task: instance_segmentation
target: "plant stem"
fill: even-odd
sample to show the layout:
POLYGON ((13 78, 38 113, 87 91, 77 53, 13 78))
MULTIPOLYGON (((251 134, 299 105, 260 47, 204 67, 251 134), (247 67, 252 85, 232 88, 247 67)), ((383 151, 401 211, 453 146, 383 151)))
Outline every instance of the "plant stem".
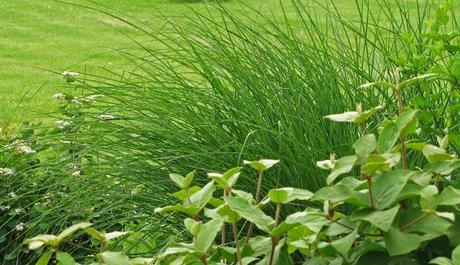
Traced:
MULTIPOLYGON (((276 246, 278 242, 278 238, 273 236, 271 238, 272 244, 269 261, 269 265, 272 265, 274 260, 274 254, 276 246)), ((277 203, 276 206, 275 220, 275 224, 274 227, 277 227, 279 222, 281 207, 281 203, 277 203)))
MULTIPOLYGON (((222 225, 221 232, 221 244, 223 247, 226 241, 226 226, 225 221, 222 225)), ((226 199, 226 190, 223 190, 223 196, 225 202, 226 199)))
POLYGON ((372 208, 376 208, 374 203, 372 189, 372 178, 371 176, 367 176, 365 177, 368 183, 369 193, 369 198, 370 204, 372 208))
POLYGON ((208 265, 208 263, 206 258, 207 257, 203 255, 199 257, 201 261, 204 265, 208 265))
POLYGON ((400 230, 404 230, 413 225, 421 221, 427 217, 428 217, 429 214, 426 212, 423 213, 423 214, 409 223, 404 226, 400 228, 400 230))
POLYGON ((240 265, 243 265, 242 260, 242 258, 240 250, 240 246, 238 238, 238 229, 236 223, 232 223, 233 236, 235 241, 237 255, 238 261, 240 265))
MULTIPOLYGON (((404 137, 400 136, 401 151, 401 155, 403 164, 403 168, 406 169, 408 168, 407 153, 404 137)), ((398 82, 396 89, 396 92, 398 104, 398 110, 400 116, 403 112, 403 108, 404 106, 403 104, 401 88, 399 84, 399 79, 398 82)))
MULTIPOLYGON (((257 188, 255 198, 255 203, 258 204, 260 200, 260 193, 262 184, 263 176, 263 171, 259 171, 259 174, 257 188)), ((252 235, 254 227, 254 224, 252 223, 250 223, 248 230, 247 238, 246 239, 246 243, 248 243, 252 235)))

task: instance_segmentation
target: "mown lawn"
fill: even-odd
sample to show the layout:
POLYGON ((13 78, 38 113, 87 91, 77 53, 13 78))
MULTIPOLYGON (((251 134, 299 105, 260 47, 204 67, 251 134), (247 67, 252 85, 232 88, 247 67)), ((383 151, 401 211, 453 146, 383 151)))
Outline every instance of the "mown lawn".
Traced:
MULTIPOLYGON (((125 60, 112 50, 133 47, 132 41, 120 33, 135 34, 134 30, 118 20, 100 12, 64 3, 44 0, 10 0, 0 2, 0 127, 11 126, 25 120, 36 119, 38 113, 44 113, 53 109, 55 105, 52 95, 63 90, 63 80, 57 75, 45 70, 59 72, 70 70, 81 72, 102 73, 101 68, 117 70, 123 69, 125 60)), ((100 8, 112 12, 130 16, 147 24, 157 31, 168 30, 163 15, 176 22, 183 20, 184 16, 193 15, 190 7, 204 11, 206 7, 202 3, 173 0, 138 0, 134 1, 118 0, 102 0, 97 2, 101 4, 100 8)), ((250 5, 275 14, 282 19, 278 0, 250 0, 250 5)), ((353 17, 356 13, 350 0, 335 0, 344 15, 353 17)), ((239 10, 243 16, 246 7, 236 0, 224 1, 224 6, 232 10, 239 10)), ((73 3, 83 5, 92 4, 84 0, 74 0, 73 3)), ((288 16, 295 13, 288 3, 286 10, 288 16)))

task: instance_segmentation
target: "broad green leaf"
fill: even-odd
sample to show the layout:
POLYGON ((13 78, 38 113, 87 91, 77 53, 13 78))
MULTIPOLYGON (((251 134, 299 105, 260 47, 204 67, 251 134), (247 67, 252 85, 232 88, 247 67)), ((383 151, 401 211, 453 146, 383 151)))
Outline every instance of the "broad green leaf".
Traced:
POLYGON ((265 159, 259 159, 261 160, 254 161, 250 161, 244 160, 243 163, 244 165, 248 165, 252 167, 254 169, 258 171, 265 171, 267 170, 279 162, 281 160, 265 159))
MULTIPOLYGON (((273 265, 293 265, 292 259, 288 253, 286 243, 285 245, 285 240, 281 240, 277 245, 274 252, 273 259, 273 265)), ((255 264, 260 265, 269 265, 269 262, 270 252, 266 253, 265 252, 265 257, 260 261, 255 264)))
POLYGON ((460 190, 458 190, 451 186, 446 187, 441 193, 439 197, 439 205, 455 205, 460 204, 460 190))
POLYGON ((54 253, 54 251, 52 250, 50 250, 48 251, 43 254, 42 255, 37 262, 36 265, 48 265, 49 261, 50 261, 52 256, 54 253))
POLYGON ((271 233, 272 236, 278 237, 282 235, 282 234, 295 227, 301 225, 308 226, 310 221, 318 222, 315 218, 310 218, 311 214, 307 212, 296 212, 286 217, 286 219, 277 226, 271 233))
POLYGON ((350 228, 355 229, 358 225, 359 222, 353 221, 352 222, 351 217, 347 216, 345 216, 339 220, 338 219, 339 223, 334 222, 330 224, 330 225, 326 231, 327 235, 330 236, 336 236, 350 233, 350 228))
POLYGON ((180 204, 176 204, 178 205, 167 206, 160 208, 160 207, 155 209, 155 213, 161 213, 176 212, 180 212, 188 215, 192 217, 199 213, 201 210, 202 209, 192 206, 185 206, 180 204))
POLYGON ((100 241, 104 239, 104 234, 91 227, 87 227, 83 229, 85 230, 84 231, 92 237, 100 241))
POLYGON ((196 171, 191 171, 193 172, 188 173, 185 178, 184 178, 182 183, 183 187, 181 188, 188 189, 190 187, 191 183, 193 180, 195 176, 196 171))
POLYGON ((355 111, 350 111, 352 112, 346 112, 338 114, 333 114, 325 116, 325 118, 329 119, 336 122, 355 122, 359 116, 359 113, 355 111))
POLYGON ((218 219, 213 219, 201 225, 201 228, 198 233, 196 237, 197 247, 196 251, 203 254, 207 252, 213 243, 216 236, 219 231, 220 231, 223 224, 223 219, 217 218, 218 219))
POLYGON ((449 175, 455 170, 459 168, 460 168, 460 160, 456 159, 451 160, 439 161, 438 161, 427 165, 424 170, 432 172, 436 174, 443 175, 449 175))
POLYGON ((429 185, 432 179, 433 175, 433 173, 428 171, 418 171, 411 176, 410 180, 421 186, 425 186, 429 185))
POLYGON ((370 209, 365 209, 359 210, 353 213, 351 217, 351 221, 362 220, 369 222, 384 231, 389 231, 399 210, 400 207, 398 203, 396 206, 387 210, 383 211, 377 211, 370 209))
POLYGON ((404 81, 399 84, 400 89, 402 89, 411 84, 415 83, 419 81, 433 78, 438 76, 438 74, 428 73, 429 74, 424 74, 404 81))
POLYGON ((178 199, 183 202, 184 201, 187 199, 187 196, 190 196, 195 193, 199 191, 201 187, 195 186, 188 188, 187 191, 183 190, 183 189, 173 193, 171 193, 171 197, 172 196, 178 199))
POLYGON ((412 125, 417 113, 415 110, 407 110, 394 120, 386 123, 381 132, 377 144, 377 151, 380 153, 385 153, 391 150, 398 140, 401 135, 405 132, 405 134, 409 134, 408 128, 412 128, 411 125, 412 125))
POLYGON ((333 168, 335 161, 334 162, 331 160, 324 160, 320 161, 317 161, 316 164, 319 168, 327 170, 331 170, 333 168))
POLYGON ((170 179, 180 188, 183 189, 184 187, 184 177, 178 174, 172 173, 170 174, 169 175, 170 179))
POLYGON ((405 254, 409 253, 414 250, 415 250, 419 247, 423 240, 421 236, 414 234, 403 232, 393 228, 392 227, 389 231, 384 234, 384 241, 389 254, 392 256, 396 256, 405 254))
POLYGON ((232 188, 236 183, 239 177, 241 169, 243 169, 240 167, 236 167, 229 170, 222 174, 216 173, 208 173, 208 176, 212 179, 217 182, 220 187, 221 188, 225 190, 232 188))
POLYGON ((415 150, 419 152, 423 152, 423 148, 427 145, 426 143, 410 142, 411 143, 406 143, 406 148, 415 150))
POLYGON ((446 265, 457 265, 453 263, 450 259, 443 257, 439 257, 432 259, 429 263, 429 264, 446 265))
POLYGON ((247 200, 239 197, 232 197, 228 199, 228 205, 242 217, 249 221, 253 223, 260 229, 268 233, 271 231, 274 225, 274 220, 263 212, 260 208, 250 204, 247 200))
POLYGON ((400 132, 396 123, 392 121, 389 121, 384 127, 381 132, 379 136, 377 145, 377 149, 379 153, 385 153, 391 150, 398 140, 399 138, 400 132))
POLYGON ((269 191, 268 195, 270 199, 272 202, 285 204, 295 200, 309 200, 313 195, 314 194, 307 190, 288 187, 285 188, 273 189, 269 191))
POLYGON ((345 256, 347 256, 347 254, 351 248, 354 242, 358 235, 358 233, 357 228, 350 233, 350 234, 332 242, 331 244, 334 249, 340 253, 345 256))
MULTIPOLYGON (((416 218, 410 220, 410 222, 417 220, 421 220, 413 224, 412 224, 405 229, 405 232, 411 232, 420 233, 424 234, 425 238, 436 238, 445 234, 448 229, 452 226, 452 222, 451 222, 444 218, 442 218, 433 214, 431 214, 426 217, 420 219, 420 215, 416 218)), ((406 220, 405 223, 401 223, 402 226, 409 224, 409 220, 406 220)))
POLYGON ((454 264, 456 265, 460 265, 460 246, 457 246, 452 252, 452 257, 451 257, 454 264))
POLYGON ((130 264, 130 260, 128 256, 121 252, 113 252, 107 251, 99 254, 100 259, 107 265, 126 265, 130 264))
POLYGON ((454 158, 455 158, 455 156, 447 153, 445 150, 440 148, 433 145, 426 145, 423 149, 423 154, 427 159, 428 161, 432 163, 438 161, 450 160, 454 158))
POLYGON ((366 111, 354 111, 346 112, 339 114, 333 114, 325 116, 325 118, 329 119, 336 122, 344 122, 359 123, 357 124, 364 122, 370 117, 377 111, 383 108, 384 107, 380 105, 378 106, 366 111))
POLYGON ((75 265, 76 263, 74 259, 69 253, 65 252, 57 252, 56 257, 56 258, 58 262, 59 260, 58 265, 75 265))
POLYGON ((87 222, 83 222, 81 223, 75 224, 62 231, 57 237, 57 238, 59 242, 66 238, 70 236, 77 231, 81 229, 83 229, 92 226, 92 224, 87 222))
POLYGON ((394 204, 394 203, 405 186, 408 180, 414 172, 412 171, 402 169, 398 169, 381 175, 375 176, 372 179, 372 191, 374 202, 376 207, 381 210, 386 208, 394 204))
POLYGON ((210 182, 207 184, 199 191, 190 196, 190 203, 186 200, 184 203, 185 205, 190 204, 195 207, 199 209, 203 209, 210 200, 215 189, 213 182, 210 182))
POLYGON ((185 218, 184 221, 184 225, 187 230, 188 230, 191 235, 196 236, 200 230, 201 228, 202 223, 200 222, 198 222, 191 218, 185 218))
POLYGON ((358 157, 354 155, 352 156, 346 156, 339 159, 335 162, 331 172, 328 176, 326 181, 328 185, 332 184, 337 177, 343 174, 350 172, 353 168, 358 158, 358 157))
POLYGON ((360 138, 354 143, 353 147, 355 151, 356 154, 361 157, 371 153, 375 151, 377 142, 376 138, 374 134, 367 134, 360 138))
POLYGON ((115 232, 104 233, 105 240, 109 241, 126 235, 130 233, 129 231, 123 231, 125 232, 117 231, 113 231, 115 232))
POLYGON ((224 204, 220 206, 216 209, 216 210, 219 216, 229 223, 236 223, 240 218, 240 217, 237 212, 232 209, 228 204, 224 204))
POLYGON ((402 156, 398 153, 385 153, 383 154, 371 154, 367 156, 367 160, 365 164, 361 167, 361 174, 367 176, 368 176, 372 175, 377 172, 383 172, 387 171, 391 168, 398 164, 402 156))
POLYGON ((158 255, 158 258, 161 259, 165 258, 172 255, 177 255, 192 254, 196 254, 196 251, 187 247, 169 247, 162 253, 158 255))
POLYGON ((253 197, 253 195, 254 194, 250 193, 240 190, 232 189, 232 193, 239 197, 243 198, 247 200, 252 204, 256 202, 255 201, 253 197))
POLYGON ((437 207, 437 200, 438 190, 436 186, 434 185, 429 185, 427 186, 421 190, 420 195, 420 207, 425 210, 435 210, 437 207))
POLYGON ((149 265, 153 264, 154 259, 152 258, 135 258, 130 260, 130 264, 128 265, 149 265))
POLYGON ((44 244, 52 246, 55 246, 59 244, 59 240, 56 236, 52 235, 48 235, 46 234, 44 235, 39 235, 32 238, 28 239, 25 240, 24 243, 29 245, 29 248, 33 250, 37 249, 44 245, 44 244))

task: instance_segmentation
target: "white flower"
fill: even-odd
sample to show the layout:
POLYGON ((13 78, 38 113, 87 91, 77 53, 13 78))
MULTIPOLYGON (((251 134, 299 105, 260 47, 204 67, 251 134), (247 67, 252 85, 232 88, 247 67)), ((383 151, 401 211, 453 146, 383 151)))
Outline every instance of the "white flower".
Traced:
POLYGON ((73 177, 80 177, 81 175, 81 171, 76 171, 71 174, 73 177))
POLYGON ((8 210, 12 207, 8 205, 4 206, 0 206, 0 210, 3 211, 8 210))
POLYGON ((65 98, 65 94, 61 93, 57 93, 53 95, 53 98, 59 100, 64 100, 65 98))
POLYGON ((66 78, 66 81, 70 83, 71 82, 75 81, 76 77, 80 74, 76 72, 66 71, 65 71, 60 75, 62 75, 65 80, 66 78))
POLYGON ((22 144, 21 144, 16 147, 16 152, 19 154, 23 154, 23 155, 36 153, 37 152, 30 147, 26 145, 22 144))
POLYGON ((59 120, 55 122, 57 127, 60 129, 64 129, 64 128, 69 126, 72 125, 72 121, 59 120))
POLYGON ((16 227, 16 231, 23 231, 25 227, 24 228, 24 223, 20 222, 22 223, 20 223, 17 225, 16 225, 15 229, 16 227))
POLYGON ((60 140, 60 143, 65 144, 72 144, 72 141, 64 140, 60 140))
POLYGON ((10 192, 9 194, 8 192, 8 196, 12 198, 16 198, 17 196, 14 192, 10 192))
POLYGON ((12 169, 8 168, 0 168, 0 173, 1 175, 10 176, 14 175, 14 171, 12 169))
POLYGON ((93 104, 96 100, 98 98, 102 96, 103 95, 92 95, 85 97, 81 99, 84 103, 91 104, 93 104))
POLYGON ((18 214, 21 213, 21 209, 20 208, 16 208, 15 210, 14 208, 14 212, 18 214))
POLYGON ((81 99, 78 97, 74 97, 71 102, 74 104, 78 105, 81 104, 81 99))
POLYGON ((99 118, 102 120, 112 120, 116 118, 112 115, 106 114, 102 114, 98 116, 100 117, 99 118))

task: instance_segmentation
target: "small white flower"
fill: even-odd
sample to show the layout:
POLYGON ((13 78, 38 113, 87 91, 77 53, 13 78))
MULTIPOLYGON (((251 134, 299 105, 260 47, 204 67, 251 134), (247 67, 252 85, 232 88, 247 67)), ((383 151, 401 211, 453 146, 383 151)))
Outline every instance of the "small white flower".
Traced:
POLYGON ((20 222, 22 223, 20 223, 17 225, 16 225, 15 229, 16 227, 16 231, 23 231, 25 229, 24 224, 25 223, 20 222))
POLYGON ((82 98, 82 101, 85 103, 89 104, 93 104, 95 102, 97 98, 101 97, 103 95, 92 95, 82 98))
POLYGON ((64 100, 65 98, 65 94, 61 93, 57 93, 53 95, 53 98, 59 100, 64 100))
POLYGON ((71 102, 74 104, 78 105, 81 104, 81 99, 78 97, 74 97, 71 102))
POLYGON ((8 196, 12 198, 16 198, 17 196, 14 192, 10 192, 9 194, 8 192, 8 196))
POLYGON ((57 127, 60 129, 64 129, 64 128, 69 126, 72 125, 72 121, 60 120, 59 120, 55 122, 57 127))
POLYGON ((23 155, 36 153, 37 152, 30 147, 26 145, 22 144, 21 144, 16 147, 16 151, 18 154, 22 154, 23 155))
POLYGON ((102 114, 98 116, 100 117, 99 118, 102 120, 112 120, 116 118, 112 115, 106 114, 102 114))
POLYGON ((0 206, 0 210, 3 211, 8 210, 12 207, 8 205, 4 206, 0 206))
POLYGON ((21 213, 21 209, 20 208, 16 208, 15 210, 14 208, 14 212, 18 214, 21 213))
POLYGON ((76 72, 66 71, 65 71, 60 75, 62 75, 65 80, 66 78, 66 81, 70 83, 71 82, 75 81, 76 77, 80 74, 76 72))
POLYGON ((71 174, 73 177, 80 177, 81 175, 81 171, 76 171, 71 174))
POLYGON ((10 176, 14 175, 14 171, 12 169, 8 168, 0 168, 0 175, 10 176))

